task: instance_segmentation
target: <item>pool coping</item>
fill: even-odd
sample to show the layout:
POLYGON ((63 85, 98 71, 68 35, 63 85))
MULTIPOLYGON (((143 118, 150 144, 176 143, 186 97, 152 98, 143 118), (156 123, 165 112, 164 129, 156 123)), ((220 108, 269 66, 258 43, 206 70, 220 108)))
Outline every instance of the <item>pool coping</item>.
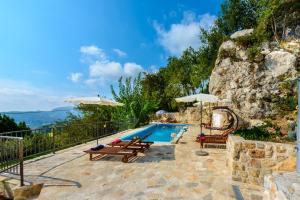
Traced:
POLYGON ((156 144, 173 145, 176 144, 187 130, 188 129, 184 127, 192 126, 189 124, 184 124, 168 123, 161 123, 157 122, 159 123, 150 123, 150 124, 145 126, 141 128, 137 131, 132 132, 127 135, 123 136, 120 138, 119 139, 123 141, 129 141, 131 140, 127 140, 121 139, 132 135, 134 135, 145 130, 146 129, 156 125, 162 124, 165 125, 182 125, 183 127, 176 136, 174 139, 168 142, 154 141, 155 145, 156 144), (184 128, 186 129, 184 130, 183 128, 184 128))

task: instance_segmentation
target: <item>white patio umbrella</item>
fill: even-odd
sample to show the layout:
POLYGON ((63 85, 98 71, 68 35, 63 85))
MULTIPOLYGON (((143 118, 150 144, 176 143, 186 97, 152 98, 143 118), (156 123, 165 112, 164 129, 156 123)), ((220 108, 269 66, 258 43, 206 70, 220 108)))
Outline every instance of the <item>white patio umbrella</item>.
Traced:
MULTIPOLYGON (((108 99, 99 96, 97 97, 74 97, 66 99, 65 102, 72 103, 76 105, 81 105, 79 104, 88 105, 97 105, 110 106, 114 107, 118 106, 122 106, 125 104, 108 99)), ((98 118, 96 124, 97 130, 97 134, 98 132, 98 118)), ((98 136, 97 138, 97 146, 98 144, 98 136)))
MULTIPOLYGON (((192 95, 176 98, 175 97, 176 102, 190 103, 195 102, 194 106, 200 106, 201 112, 200 110, 201 115, 200 120, 200 134, 202 134, 202 127, 203 109, 203 102, 206 103, 215 103, 219 101, 219 99, 217 96, 209 94, 205 94, 201 93, 199 94, 192 95)), ((208 153, 201 150, 199 153, 199 155, 208 155, 208 153)), ((201 141, 200 144, 201 146, 201 141)))
POLYGON ((123 106, 123 104, 106 98, 100 97, 72 97, 67 99, 66 98, 65 102, 71 103, 79 105, 79 104, 92 105, 98 105, 111 106, 115 107, 116 106, 123 106))

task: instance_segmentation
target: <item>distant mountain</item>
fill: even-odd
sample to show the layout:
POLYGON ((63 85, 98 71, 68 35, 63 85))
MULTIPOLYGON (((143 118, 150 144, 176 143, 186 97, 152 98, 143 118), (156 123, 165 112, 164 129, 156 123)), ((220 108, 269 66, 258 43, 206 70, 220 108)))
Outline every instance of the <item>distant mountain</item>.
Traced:
POLYGON ((4 114, 12 118, 18 123, 22 121, 23 121, 31 128, 36 128, 47 125, 55 123, 56 121, 60 121, 66 119, 67 116, 71 113, 77 115, 80 113, 72 107, 59 107, 49 111, 35 111, 21 112, 17 111, 9 112, 1 112, 1 114, 4 114))

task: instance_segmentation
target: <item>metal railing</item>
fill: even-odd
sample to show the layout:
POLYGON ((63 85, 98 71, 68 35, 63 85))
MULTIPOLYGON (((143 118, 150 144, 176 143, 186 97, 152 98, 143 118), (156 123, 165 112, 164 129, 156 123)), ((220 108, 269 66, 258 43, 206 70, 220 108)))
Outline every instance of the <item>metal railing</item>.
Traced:
POLYGON ((16 131, 0 133, 0 173, 5 172, 13 174, 18 174, 22 177, 19 179, 23 179, 23 159, 29 159, 50 153, 54 153, 59 150, 94 140, 97 140, 103 137, 117 133, 134 127, 135 122, 121 121, 107 121, 105 122, 86 123, 82 124, 74 123, 56 126, 30 130, 16 131))
POLYGON ((0 173, 8 173, 21 176, 20 177, 20 185, 23 186, 24 184, 23 162, 23 138, 19 137, 1 136, 0 137, 0 145, 1 143, 0 150, 0 161, 1 159, 0 166, 0 173))

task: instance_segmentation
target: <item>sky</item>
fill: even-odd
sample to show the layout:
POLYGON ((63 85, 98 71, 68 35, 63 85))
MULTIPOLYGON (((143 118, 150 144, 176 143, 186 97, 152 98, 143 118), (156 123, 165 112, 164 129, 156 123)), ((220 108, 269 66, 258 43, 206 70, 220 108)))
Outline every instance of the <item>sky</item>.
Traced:
POLYGON ((54 108, 68 105, 63 101, 69 97, 92 96, 100 95, 111 99, 110 84, 116 87, 119 76, 135 76, 140 72, 147 72, 154 73, 161 67, 165 66, 169 56, 180 56, 183 50, 189 47, 197 48, 201 45, 199 39, 199 33, 200 27, 207 29, 211 26, 219 13, 221 0, 106 0, 78 0, 74 1, 68 0, 31 0, 21 1, 11 0, 0 2, 0 111, 21 111, 50 110, 54 108))

